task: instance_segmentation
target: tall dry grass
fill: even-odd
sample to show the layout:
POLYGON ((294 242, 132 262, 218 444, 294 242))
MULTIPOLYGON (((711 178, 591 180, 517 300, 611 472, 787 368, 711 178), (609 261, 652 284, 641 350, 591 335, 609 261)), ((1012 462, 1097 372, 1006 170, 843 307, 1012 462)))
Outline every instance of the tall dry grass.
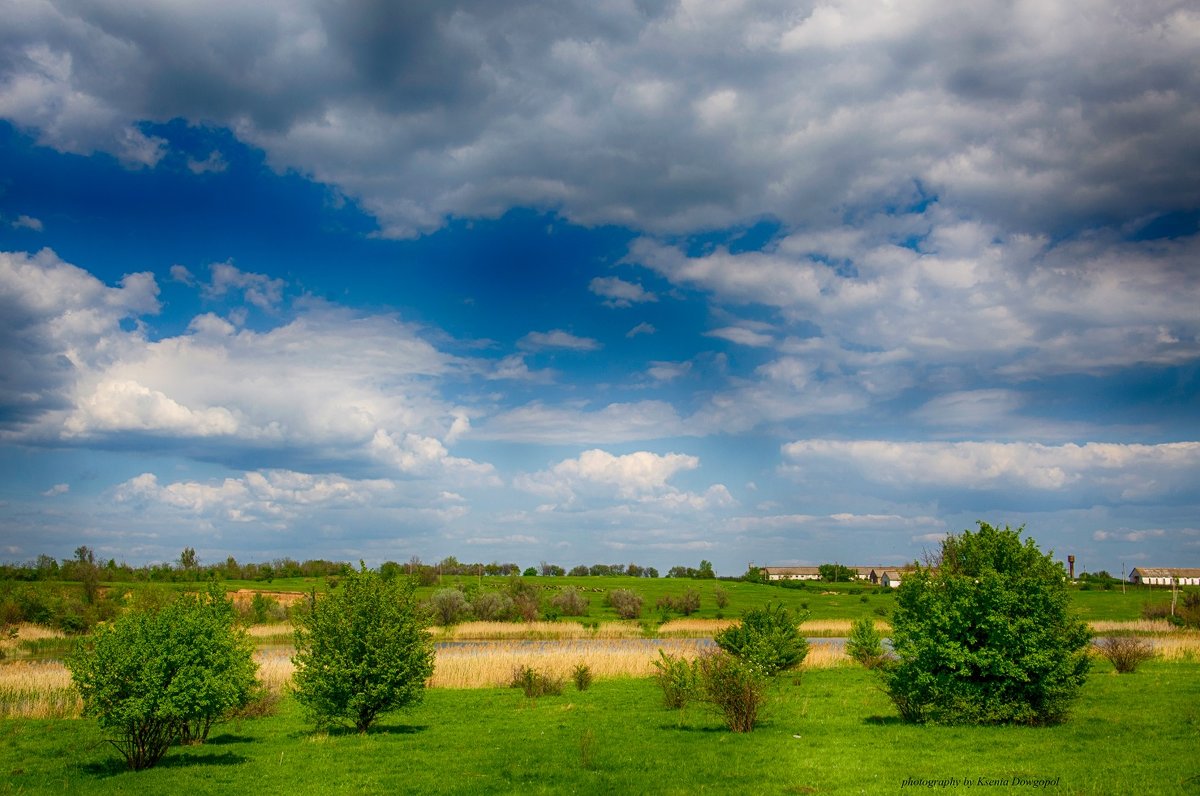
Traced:
POLYGON ((725 620, 690 618, 669 620, 657 629, 657 636, 661 638, 709 638, 733 625, 738 624, 737 620, 725 620))
POLYGON ((72 683, 69 671, 60 661, 19 661, 0 665, 0 718, 78 718, 82 710, 82 703, 72 683))
MULTIPOLYGON (((801 634, 810 637, 849 637, 854 620, 844 619, 825 619, 823 620, 811 620, 803 622, 800 626, 801 634)), ((885 635, 889 634, 892 629, 888 622, 873 617, 876 630, 885 635)))
POLYGON ((602 623, 596 628, 588 627, 576 622, 527 622, 523 623, 475 621, 450 626, 431 628, 436 641, 481 640, 511 640, 515 639, 538 640, 572 640, 642 638, 642 627, 636 622, 615 621, 602 623))
POLYGON ((485 642, 438 647, 434 672, 429 684, 433 687, 448 688, 481 688, 505 686, 511 681, 514 668, 528 666, 552 676, 569 679, 573 668, 580 663, 588 666, 596 680, 648 676, 654 672, 653 662, 660 647, 672 654, 692 659, 706 646, 702 641, 683 639, 665 640, 660 643, 630 643, 609 639, 544 644, 485 642))
POLYGON ((1090 628, 1096 634, 1172 634, 1181 631, 1165 619, 1140 619, 1125 621, 1099 620, 1087 622, 1090 628))
POLYGON ((3 633, 0 633, 0 652, 4 652, 2 656, 11 658, 22 654, 21 643, 27 641, 34 642, 50 640, 62 640, 68 637, 61 631, 30 623, 20 623, 15 625, 6 626, 3 633))

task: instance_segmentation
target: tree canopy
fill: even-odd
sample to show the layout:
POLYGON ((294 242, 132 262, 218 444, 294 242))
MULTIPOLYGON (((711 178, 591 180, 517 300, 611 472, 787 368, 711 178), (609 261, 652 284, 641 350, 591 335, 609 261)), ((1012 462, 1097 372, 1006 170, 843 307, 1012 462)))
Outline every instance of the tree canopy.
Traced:
POLYGON ((1023 529, 997 528, 980 521, 978 530, 946 538, 934 567, 920 567, 902 580, 893 617, 892 643, 896 660, 884 670, 887 690, 903 716, 911 720, 945 723, 1050 723, 1063 720, 1089 669, 1089 631, 1083 622, 1069 613, 1065 570, 1047 554, 1042 554, 1032 538, 1020 539, 1023 529))

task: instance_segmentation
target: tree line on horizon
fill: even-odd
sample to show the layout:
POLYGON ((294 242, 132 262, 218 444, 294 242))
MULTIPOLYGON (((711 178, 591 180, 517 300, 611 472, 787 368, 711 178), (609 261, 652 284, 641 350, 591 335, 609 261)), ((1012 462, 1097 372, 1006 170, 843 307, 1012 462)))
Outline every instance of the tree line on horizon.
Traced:
MULTIPOLYGON (((61 581, 97 584, 101 582, 199 582, 215 579, 266 582, 282 579, 344 576, 352 568, 351 563, 321 559, 300 561, 287 557, 256 563, 240 563, 231 554, 223 562, 202 564, 193 547, 185 547, 176 561, 151 563, 136 567, 110 558, 105 562, 98 561, 93 550, 85 545, 76 549, 74 558, 57 559, 45 554, 24 563, 0 563, 0 581, 61 581)), ((635 563, 578 565, 568 570, 559 565, 542 561, 537 565, 523 568, 512 562, 465 563, 450 555, 435 563, 425 563, 416 555, 404 563, 387 560, 377 570, 386 581, 401 576, 411 576, 421 585, 436 585, 442 576, 534 576, 553 577, 570 576, 659 578, 658 568, 635 563)), ((717 576, 710 561, 702 560, 698 568, 678 564, 667 571, 667 578, 713 579, 717 576)))

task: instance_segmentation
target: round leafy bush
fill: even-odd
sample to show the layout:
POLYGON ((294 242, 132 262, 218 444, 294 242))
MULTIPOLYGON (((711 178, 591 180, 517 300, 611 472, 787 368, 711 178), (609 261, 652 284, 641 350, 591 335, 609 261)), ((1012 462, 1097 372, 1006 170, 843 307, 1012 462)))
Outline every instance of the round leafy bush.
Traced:
POLYGON ((760 609, 753 609, 744 613, 740 625, 734 625, 717 634, 714 640, 720 648, 755 667, 765 675, 769 676, 781 671, 794 669, 802 663, 808 652, 808 643, 800 633, 799 625, 805 616, 795 615, 781 604, 768 604, 760 609))
POLYGON ((1021 530, 997 529, 981 521, 978 532, 967 531, 944 540, 937 566, 908 572, 899 587, 891 640, 897 661, 885 668, 885 684, 890 696, 905 719, 943 723, 1009 723, 1044 724, 1062 721, 1088 674, 1090 633, 1085 624, 1069 613, 1065 570, 1047 554, 1042 554, 1031 537, 1021 541, 1021 530))

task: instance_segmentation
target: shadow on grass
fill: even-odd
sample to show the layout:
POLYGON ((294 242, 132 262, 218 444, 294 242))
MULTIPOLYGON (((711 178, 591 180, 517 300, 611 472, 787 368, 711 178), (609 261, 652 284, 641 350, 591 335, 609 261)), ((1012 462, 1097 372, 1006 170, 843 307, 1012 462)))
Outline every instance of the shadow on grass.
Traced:
MULTIPOLYGON (((161 759, 153 768, 177 768, 238 765, 249 761, 246 757, 228 752, 220 754, 198 754, 186 752, 178 753, 173 750, 161 759)), ((130 771, 124 760, 116 756, 111 756, 102 761, 93 762, 82 765, 80 769, 84 774, 98 778, 107 778, 126 773, 130 771)))
POLYGON ((864 719, 864 723, 879 726, 906 724, 905 720, 899 716, 870 716, 864 719))
MULTIPOLYGON (((289 736, 295 739, 309 739, 325 735, 330 738, 353 737, 361 735, 354 727, 340 725, 331 727, 323 731, 301 730, 289 733, 289 736)), ((428 725, 383 725, 377 724, 370 727, 365 735, 410 735, 423 732, 429 729, 428 725)))
POLYGON ((210 738, 200 746, 224 746, 234 744, 241 744, 254 743, 256 739, 249 736, 236 735, 228 733, 223 734, 210 738))

